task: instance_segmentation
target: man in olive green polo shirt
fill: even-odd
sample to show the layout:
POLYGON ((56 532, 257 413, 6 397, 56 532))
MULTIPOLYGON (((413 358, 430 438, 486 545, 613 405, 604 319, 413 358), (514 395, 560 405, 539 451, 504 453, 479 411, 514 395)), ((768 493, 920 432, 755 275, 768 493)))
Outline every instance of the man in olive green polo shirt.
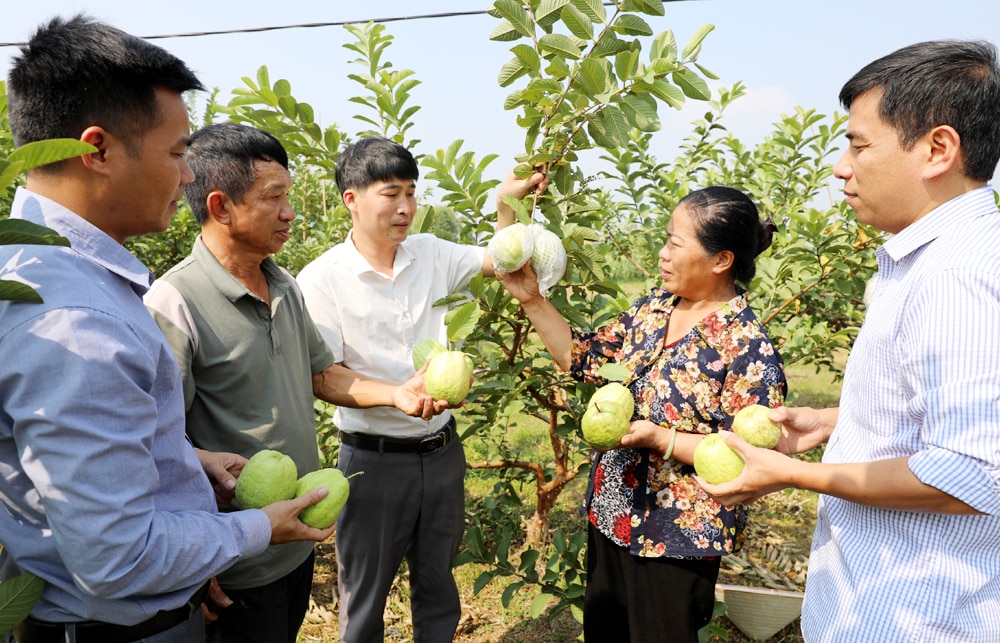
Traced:
MULTIPOLYGON (((183 378, 188 433, 195 446, 208 450, 236 452, 248 458, 261 449, 275 449, 293 458, 300 476, 319 467, 312 396, 348 407, 392 406, 426 420, 444 409, 446 402, 435 403, 426 393, 419 377, 402 384, 374 381, 337 364, 305 310, 296 282, 269 257, 288 241, 290 223, 296 216, 287 198, 291 183, 287 154, 275 137, 251 127, 226 122, 194 132, 185 157, 197 177, 184 191, 202 230, 190 255, 153 284, 145 301, 175 353, 183 378)), ((270 547, 264 554, 238 563, 218 578, 223 594, 215 594, 217 618, 208 627, 208 641, 262 640, 294 642, 308 606, 313 570, 313 543, 307 542, 270 547)))

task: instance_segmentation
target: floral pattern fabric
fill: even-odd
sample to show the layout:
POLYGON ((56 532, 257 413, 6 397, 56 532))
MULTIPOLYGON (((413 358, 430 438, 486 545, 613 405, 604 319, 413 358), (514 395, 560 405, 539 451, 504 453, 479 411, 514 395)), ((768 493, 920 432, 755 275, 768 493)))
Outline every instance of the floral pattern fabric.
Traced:
MULTIPOLYGON (((636 408, 633 420, 644 419, 685 432, 706 434, 729 428, 732 414, 753 403, 774 407, 782 404, 787 388, 782 361, 742 292, 697 324, 684 337, 670 346, 665 343, 668 320, 678 298, 661 288, 655 288, 605 328, 593 333, 574 332, 571 377, 598 385, 606 383, 596 372, 607 363, 617 363, 629 369, 631 380, 624 382, 635 396, 636 408)), ((584 506, 590 521, 600 532, 635 555, 647 557, 712 557, 740 550, 747 515, 745 506, 723 507, 706 494, 693 479, 694 468, 647 449, 620 448, 601 453, 594 465, 584 506)))

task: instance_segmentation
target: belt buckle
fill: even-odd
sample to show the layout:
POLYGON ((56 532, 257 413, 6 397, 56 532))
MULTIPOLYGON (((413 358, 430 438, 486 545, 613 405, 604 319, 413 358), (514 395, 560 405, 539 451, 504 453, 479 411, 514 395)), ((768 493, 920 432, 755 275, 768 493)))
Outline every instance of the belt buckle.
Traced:
POLYGON ((448 438, 448 434, 446 429, 426 437, 419 442, 418 453, 421 455, 428 455, 434 453, 442 448, 447 444, 448 438))

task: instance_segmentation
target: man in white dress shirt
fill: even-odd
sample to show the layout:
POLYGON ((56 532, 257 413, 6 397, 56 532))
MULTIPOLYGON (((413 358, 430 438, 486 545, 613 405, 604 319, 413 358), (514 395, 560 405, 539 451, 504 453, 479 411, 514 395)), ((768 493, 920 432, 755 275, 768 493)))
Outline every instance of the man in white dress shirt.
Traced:
MULTIPOLYGON (((351 409, 338 407, 334 420, 342 432, 338 466, 347 476, 362 470, 365 474, 352 480, 350 497, 338 523, 336 542, 341 605, 340 636, 345 643, 370 643, 384 640, 384 601, 403 558, 408 562, 415 643, 452 642, 460 616, 459 594, 449 566, 464 533, 464 453, 451 414, 447 411, 427 421, 389 409, 351 409)), ((430 336, 446 344, 444 317, 448 308, 432 304, 445 296, 465 289, 476 274, 493 275, 492 262, 482 247, 456 244, 428 234, 408 235, 416 210, 415 192, 419 166, 405 147, 381 137, 362 138, 347 148, 337 160, 336 182, 354 223, 348 238, 305 267, 298 276, 309 314, 334 353, 334 361, 371 378, 408 378, 414 374, 411 352, 417 342, 430 336)), ((498 229, 515 222, 514 211, 502 201, 504 194, 521 198, 533 189, 543 190, 548 179, 539 172, 522 181, 510 175, 497 190, 498 229)))

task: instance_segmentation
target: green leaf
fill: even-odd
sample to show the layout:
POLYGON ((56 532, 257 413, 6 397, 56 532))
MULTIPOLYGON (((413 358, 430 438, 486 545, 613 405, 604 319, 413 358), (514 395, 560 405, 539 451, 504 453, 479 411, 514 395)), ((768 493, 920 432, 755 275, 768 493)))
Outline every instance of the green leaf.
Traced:
POLYGON ((522 552, 518 569, 521 573, 527 575, 533 573, 540 555, 539 551, 535 549, 529 549, 522 552))
POLYGON ((589 17, 592 21, 602 23, 606 22, 607 16, 606 11, 604 6, 602 0, 571 0, 573 6, 589 17))
POLYGON ((541 60, 538 54, 533 47, 522 43, 511 48, 511 52, 527 67, 534 72, 540 71, 541 65, 541 60))
POLYGON ((509 111, 515 109, 526 102, 524 95, 526 93, 522 90, 516 90, 507 95, 504 102, 503 109, 509 111))
POLYGON ((677 60, 677 47, 674 35, 670 29, 657 35, 652 42, 650 50, 650 60, 662 58, 672 61, 677 60))
POLYGON ((504 566, 510 565, 508 559, 511 540, 513 535, 511 532, 504 532, 499 537, 495 550, 495 557, 498 564, 504 566))
POLYGON ((44 588, 44 581, 33 574, 26 572, 0 583, 0 632, 8 631, 26 618, 40 597, 44 588))
POLYGON ((493 6, 512 26, 520 36, 534 38, 534 28, 535 24, 526 10, 521 3, 515 0, 496 0, 493 6))
POLYGON ((519 58, 513 58, 503 65, 498 75, 498 84, 502 87, 507 87, 519 78, 525 75, 529 70, 519 58))
POLYGON ((695 67, 707 78, 714 80, 719 80, 720 78, 719 76, 699 63, 694 63, 695 67))
POLYGON ((262 66, 258 68, 257 77, 257 88, 262 90, 270 87, 269 74, 266 66, 262 66))
POLYGON ((646 21, 640 17, 632 14, 621 14, 612 26, 613 30, 621 34, 641 36, 650 36, 654 33, 652 29, 646 21))
POLYGON ((53 245, 69 247, 70 241, 49 228, 21 219, 6 219, 0 221, 0 245, 24 244, 31 245, 53 245))
POLYGON ((634 48, 634 44, 619 39, 615 33, 610 31, 605 33, 593 50, 593 55, 601 57, 606 57, 616 55, 622 52, 629 51, 634 48))
POLYGON ((559 19, 561 11, 569 2, 569 0, 542 0, 538 7, 534 12, 535 20, 540 26, 547 27, 554 23, 559 19))
POLYGON ((621 81, 625 82, 631 79, 638 68, 639 56, 641 52, 637 49, 621 51, 615 57, 614 65, 616 74, 621 81))
POLYGON ((514 595, 519 589, 523 587, 525 583, 522 581, 515 581, 506 587, 502 595, 501 603, 504 608, 508 608, 511 601, 514 595))
POLYGON ((0 157, 0 190, 3 190, 10 186, 22 172, 23 163, 19 162, 13 163, 9 163, 0 157))
POLYGON ((478 302, 470 302, 450 312, 451 317, 447 324, 447 336, 450 343, 457 342, 463 340, 471 334, 477 328, 481 314, 478 302))
POLYGON ((572 38, 563 34, 547 34, 539 39, 539 47, 542 51, 551 53, 560 56, 577 60, 582 57, 582 47, 572 38))
POLYGON ((435 218, 435 211, 433 206, 423 206, 418 209, 411 225, 415 232, 420 233, 432 232, 435 218))
POLYGON ((615 382, 624 382, 629 380, 632 374, 627 368, 616 363, 607 363, 598 370, 598 374, 607 380, 615 382))
POLYGON ((575 6, 570 4, 566 6, 562 9, 561 18, 569 31, 575 36, 585 40, 589 40, 593 38, 593 21, 575 6))
POLYGON ((545 69, 546 73, 556 79, 563 79, 569 77, 572 72, 565 60, 557 57, 552 59, 549 64, 545 69))
POLYGON ((665 11, 663 5, 663 0, 624 0, 622 7, 623 11, 641 12, 648 15, 661 16, 665 16, 665 11))
MULTIPOLYGON (((305 123, 314 123, 314 111, 311 105, 307 103, 296 103, 296 117, 298 121, 305 123)), ((317 135, 313 138, 319 138, 317 135)))
POLYGON ((683 107, 686 101, 684 94, 680 88, 661 79, 656 79, 649 87, 652 94, 665 102, 672 107, 679 110, 683 107))
MULTIPOLYGON (((42 297, 31 287, 20 282, 9 280, 0 280, 0 301, 17 301, 31 303, 43 303, 42 297)), ((0 585, 1 589, 6 583, 0 585)))
POLYGON ((477 559, 469 552, 461 551, 451 560, 451 567, 456 568, 469 563, 477 562, 477 559))
POLYGON ((707 101, 711 99, 711 93, 705 80, 698 76, 693 71, 684 69, 674 73, 672 77, 674 81, 681 89, 686 96, 693 99, 707 101))
POLYGON ((273 85, 273 90, 276 95, 280 97, 289 96, 291 95, 291 86, 289 81, 285 79, 280 79, 273 85))
POLYGON ((603 147, 614 148, 626 146, 629 139, 629 124, 620 109, 613 105, 607 105, 599 112, 588 117, 590 126, 588 130, 594 141, 603 147))
POLYGON ((295 118, 297 114, 297 104, 294 98, 286 95, 287 96, 279 96, 278 101, 278 108, 285 116, 291 119, 295 118))
POLYGON ((495 574, 493 571, 484 571, 476 580, 474 584, 473 591, 476 595, 491 582, 495 574))
POLYGON ((504 42, 516 40, 522 37, 515 27, 507 20, 502 20, 493 31, 488 38, 493 41, 504 42))
POLYGON ((543 613, 549 602, 553 597, 553 595, 549 593, 543 592, 534 598, 531 603, 529 609, 529 613, 532 618, 538 618, 543 613))
POLYGON ((87 154, 95 153, 99 150, 92 145, 76 139, 62 138, 31 142, 20 147, 10 154, 7 160, 12 163, 22 163, 19 171, 25 171, 51 163, 87 154))
POLYGON ((596 95, 605 92, 609 85, 609 64, 607 60, 603 59, 586 58, 581 62, 579 78, 585 91, 591 95, 596 95))
POLYGON ((647 94, 636 94, 632 93, 624 95, 619 103, 627 119, 632 126, 644 132, 658 131, 660 127, 655 100, 647 94))
POLYGON ((711 24, 705 24, 698 29, 689 39, 682 51, 682 59, 687 59, 699 49, 700 49, 702 42, 709 33, 714 30, 715 25, 711 24))

